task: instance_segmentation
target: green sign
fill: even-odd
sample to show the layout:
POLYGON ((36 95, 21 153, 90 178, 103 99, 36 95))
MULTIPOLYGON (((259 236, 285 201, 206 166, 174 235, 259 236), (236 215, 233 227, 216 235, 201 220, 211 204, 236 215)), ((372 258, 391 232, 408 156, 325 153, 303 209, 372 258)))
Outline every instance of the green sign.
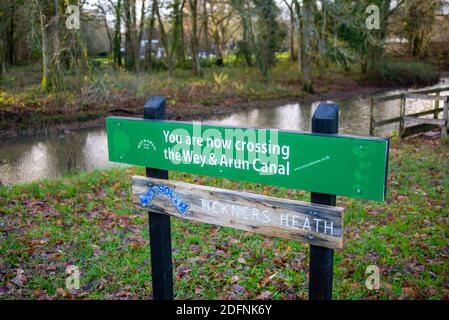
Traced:
POLYGON ((110 161, 167 170, 179 171, 210 176, 291 188, 321 193, 332 194, 372 200, 383 201, 386 193, 386 177, 389 141, 383 138, 361 137, 342 135, 316 134, 268 129, 240 128, 221 126, 204 125, 200 123, 193 123, 118 117, 108 117, 106 121, 109 157, 110 161))

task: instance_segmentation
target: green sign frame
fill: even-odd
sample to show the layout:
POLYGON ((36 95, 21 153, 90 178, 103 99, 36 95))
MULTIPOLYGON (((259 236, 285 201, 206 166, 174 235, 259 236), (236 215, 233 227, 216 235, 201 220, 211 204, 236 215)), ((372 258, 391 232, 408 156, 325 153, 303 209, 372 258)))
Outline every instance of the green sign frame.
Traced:
POLYGON ((290 188, 314 192, 378 201, 385 201, 389 146, 389 139, 385 138, 310 133, 294 131, 209 125, 195 122, 184 122, 160 120, 148 120, 124 117, 107 117, 106 121, 109 161, 166 170, 170 170, 290 188))

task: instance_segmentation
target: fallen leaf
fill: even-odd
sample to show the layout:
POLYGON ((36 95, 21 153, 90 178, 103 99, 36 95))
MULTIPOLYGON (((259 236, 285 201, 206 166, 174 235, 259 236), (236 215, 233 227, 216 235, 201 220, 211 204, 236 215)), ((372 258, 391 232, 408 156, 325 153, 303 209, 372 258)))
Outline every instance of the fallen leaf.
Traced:
POLYGON ((240 257, 237 259, 238 262, 242 264, 246 264, 246 260, 244 258, 240 257))
POLYGON ((201 250, 200 246, 196 245, 197 244, 192 244, 190 247, 190 249, 192 252, 199 253, 201 250))
POLYGON ((0 294, 4 294, 8 292, 9 290, 7 286, 0 286, 0 294))
POLYGON ((231 281, 231 283, 235 283, 239 281, 239 277, 237 275, 233 275, 235 276, 232 276, 231 281))
POLYGON ((231 286, 232 291, 238 293, 243 293, 247 290, 244 287, 237 284, 235 284, 231 286))
POLYGON ((191 271, 191 269, 187 267, 183 266, 181 266, 177 268, 177 274, 178 278, 182 278, 188 275, 191 271))
POLYGON ((17 269, 17 274, 16 276, 11 282, 15 284, 20 287, 24 285, 24 282, 28 279, 23 275, 24 271, 21 269, 17 269))
POLYGON ((65 298, 66 296, 67 298, 67 294, 63 288, 57 288, 57 290, 56 290, 58 294, 65 298))
POLYGON ((261 293, 257 298, 257 299, 264 300, 269 300, 271 299, 273 295, 272 293, 268 291, 265 291, 261 293))

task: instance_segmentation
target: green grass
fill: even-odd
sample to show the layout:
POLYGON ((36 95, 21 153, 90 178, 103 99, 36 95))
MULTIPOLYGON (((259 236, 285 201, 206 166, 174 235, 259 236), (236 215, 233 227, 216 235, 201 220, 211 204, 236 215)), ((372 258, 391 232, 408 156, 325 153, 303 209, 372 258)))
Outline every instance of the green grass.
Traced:
MULTIPOLYGON (((143 174, 143 168, 128 168, 77 174, 57 179, 9 187, 0 187, 0 299, 36 298, 147 299, 151 297, 151 279, 147 213, 134 209, 130 197, 130 177, 134 174, 143 174), (76 291, 65 290, 65 268, 69 265, 77 265, 81 272, 81 289, 76 291), (17 278, 17 269, 23 270, 23 274, 17 278)), ((379 203, 338 197, 338 205, 345 206, 345 245, 343 250, 335 253, 334 299, 447 299, 449 295, 449 261, 447 257, 449 249, 448 209, 449 179, 449 146, 432 140, 413 139, 407 142, 393 141, 390 154, 389 190, 386 203, 379 203), (381 286, 378 291, 365 288, 365 271, 368 265, 378 265, 381 272, 381 286)), ((175 294, 177 299, 211 299, 258 298, 263 293, 273 299, 307 299, 309 250, 307 245, 297 242, 263 236, 221 227, 172 219, 172 238, 175 294)), ((170 179, 308 201, 310 195, 306 192, 171 172, 170 179)))

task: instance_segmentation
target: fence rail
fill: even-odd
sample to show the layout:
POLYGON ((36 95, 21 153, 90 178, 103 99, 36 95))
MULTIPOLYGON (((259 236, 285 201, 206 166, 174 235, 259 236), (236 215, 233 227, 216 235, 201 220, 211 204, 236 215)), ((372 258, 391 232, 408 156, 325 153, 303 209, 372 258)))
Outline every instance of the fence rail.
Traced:
POLYGON ((443 88, 437 88, 406 93, 375 97, 371 97, 370 112, 370 135, 373 136, 377 127, 399 122, 399 131, 402 138, 405 134, 405 126, 406 122, 412 122, 420 124, 437 125, 442 126, 442 136, 443 140, 447 136, 448 122, 448 114, 449 96, 441 96, 441 93, 449 91, 449 87, 445 87, 443 88), (380 102, 392 101, 393 100, 400 100, 399 107, 400 116, 387 119, 376 120, 374 113, 376 108, 376 104, 380 102), (434 106, 432 109, 412 114, 406 114, 406 103, 407 99, 413 99, 433 101, 435 102, 434 106), (428 115, 433 114, 434 115, 433 119, 419 118, 421 116, 428 115), (438 119, 438 115, 443 110, 443 119, 438 119), (440 101, 444 103, 444 107, 440 107, 440 101))

